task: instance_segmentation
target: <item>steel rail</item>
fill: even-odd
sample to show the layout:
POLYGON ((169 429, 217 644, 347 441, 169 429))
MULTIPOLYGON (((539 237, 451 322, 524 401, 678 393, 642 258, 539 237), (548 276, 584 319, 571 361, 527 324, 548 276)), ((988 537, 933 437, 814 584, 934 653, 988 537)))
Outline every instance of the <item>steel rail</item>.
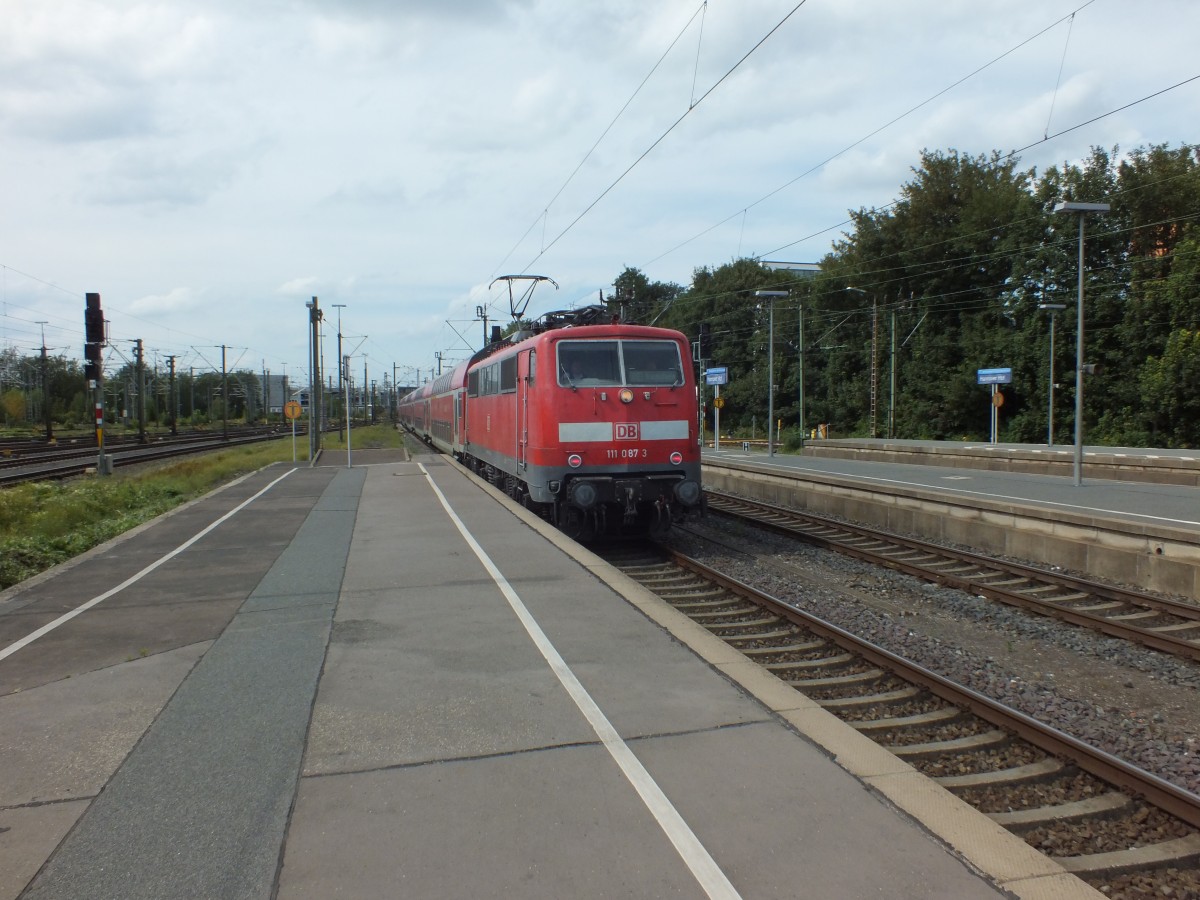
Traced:
POLYGON ((757 501, 752 501, 713 491, 706 491, 710 510, 746 519, 758 526, 938 584, 967 591, 1020 608, 1190 660, 1200 661, 1200 643, 1062 605, 1063 598, 1039 598, 1028 592, 1037 585, 1048 585, 1175 616, 1193 622, 1200 630, 1200 606, 1148 595, 1143 593, 931 543, 757 501), (880 552, 878 548, 856 546, 832 535, 815 534, 795 523, 806 523, 821 528, 938 558, 960 562, 989 571, 962 574, 940 571, 926 562, 899 559, 880 552), (1011 575, 1031 582, 1023 590, 988 584, 998 575, 1011 575), (738 510, 756 510, 786 520, 773 522, 738 510))
POLYGON ((1070 760, 1082 769, 1109 783, 1137 796, 1195 827, 1200 827, 1200 797, 1161 778, 977 692, 957 683, 796 607, 720 572, 678 551, 662 548, 670 561, 804 628, 808 629, 904 679, 922 687, 953 705, 966 709, 988 722, 1011 731, 1049 754, 1070 760))
MULTIPOLYGON (((139 445, 135 447, 126 447, 108 455, 113 467, 121 467, 266 441, 287 437, 291 434, 273 433, 238 437, 232 437, 228 440, 217 438, 209 440, 159 445, 139 445)), ((27 471, 7 471, 0 474, 0 488, 25 482, 63 479, 85 474, 95 466, 95 452, 68 462, 52 463, 31 463, 27 471)))

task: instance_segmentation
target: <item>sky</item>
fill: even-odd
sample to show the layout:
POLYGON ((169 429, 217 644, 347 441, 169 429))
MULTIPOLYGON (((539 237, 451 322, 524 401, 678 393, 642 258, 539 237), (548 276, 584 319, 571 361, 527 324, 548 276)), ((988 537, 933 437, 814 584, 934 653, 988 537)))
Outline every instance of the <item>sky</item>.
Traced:
POLYGON ((356 374, 410 385, 481 347, 485 326, 511 320, 502 274, 550 276, 534 294, 527 315, 593 303, 628 265, 653 280, 689 285, 694 271, 744 257, 816 263, 845 231, 848 211, 881 207, 895 200, 926 149, 973 155, 1018 151, 1023 170, 1082 163, 1094 146, 1109 150, 1200 143, 1200 67, 1195 54, 1200 2, 1178 0, 604 0, 0 0, 0 347, 82 359, 84 294, 99 292, 109 327, 108 371, 132 359, 134 341, 142 338, 148 363, 198 372, 230 367, 306 379, 310 366, 307 302, 323 308, 323 368, 336 379, 337 334, 356 374))

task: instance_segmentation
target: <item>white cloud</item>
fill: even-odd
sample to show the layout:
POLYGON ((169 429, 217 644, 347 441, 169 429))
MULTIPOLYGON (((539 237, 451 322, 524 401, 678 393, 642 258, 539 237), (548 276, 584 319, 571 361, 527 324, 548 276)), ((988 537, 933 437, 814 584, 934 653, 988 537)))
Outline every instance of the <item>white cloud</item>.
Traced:
MULTIPOLYGON (((972 4, 840 2, 805 4, 738 67, 739 60, 795 6, 794 0, 717 0, 700 16, 701 0, 408 0, 172 0, 5 0, 5 28, 0 33, 0 194, 9 213, 0 223, 0 308, 36 307, 68 348, 80 343, 83 291, 100 290, 118 336, 153 338, 165 349, 226 343, 295 372, 306 360, 305 299, 341 304, 346 331, 367 335, 380 372, 395 362, 428 368, 432 355, 481 336, 475 306, 506 319, 507 301, 486 286, 495 275, 531 267, 563 285, 536 295, 532 313, 589 301, 627 265, 642 266, 650 278, 687 283, 693 269, 786 245, 789 258, 815 260, 826 251, 847 211, 894 200, 924 147, 975 154, 1026 146, 1023 167, 1081 159, 1092 145, 1193 142, 1200 97, 1193 85, 1042 143, 1052 101, 1051 135, 1180 81, 1174 60, 1190 58, 1200 7, 1186 0, 1164 0, 1150 17, 1133 15, 1107 0, 1080 9, 1067 35, 1068 0, 983 0, 972 4), (657 70, 588 157, 588 152, 661 57, 657 70), (676 120, 732 69, 727 78, 669 132, 676 120)), ((0 318, 0 340, 31 347, 28 329, 14 317, 0 318)))
POLYGON ((189 288, 179 287, 171 290, 165 294, 145 296, 137 299, 128 305, 128 313, 148 318, 160 315, 196 314, 202 312, 205 306, 205 300, 201 294, 189 288))

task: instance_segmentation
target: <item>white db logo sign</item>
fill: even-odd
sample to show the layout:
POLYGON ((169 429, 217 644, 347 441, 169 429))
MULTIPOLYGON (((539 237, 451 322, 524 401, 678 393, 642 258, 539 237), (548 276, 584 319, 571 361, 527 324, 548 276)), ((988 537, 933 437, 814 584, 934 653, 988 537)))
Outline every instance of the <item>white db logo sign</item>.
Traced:
POLYGON ((616 440, 638 440, 638 423, 616 423, 616 433, 615 431, 616 440))

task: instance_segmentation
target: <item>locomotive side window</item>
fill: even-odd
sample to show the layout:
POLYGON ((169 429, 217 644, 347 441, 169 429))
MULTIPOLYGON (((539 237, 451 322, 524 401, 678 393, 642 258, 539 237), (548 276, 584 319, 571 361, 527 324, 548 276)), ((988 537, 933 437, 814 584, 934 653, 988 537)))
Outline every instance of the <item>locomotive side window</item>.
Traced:
POLYGON ((467 393, 469 398, 475 398, 479 396, 480 390, 480 384, 479 371, 475 370, 468 373, 468 380, 467 393))
POLYGON ((529 353, 529 362, 528 383, 530 387, 534 386, 536 382, 537 366, 537 351, 532 349, 529 353))
POLYGON ((625 369, 625 384, 632 386, 675 386, 684 384, 678 346, 673 341, 636 341, 629 340, 621 342, 625 369))
POLYGON ((501 360, 500 365, 500 376, 499 389, 501 393, 515 392, 516 388, 517 372, 517 357, 514 355, 501 360))
POLYGON ((480 370, 481 376, 480 393, 484 396, 488 396, 493 395, 499 392, 499 368, 497 364, 493 363, 484 367, 480 370))

